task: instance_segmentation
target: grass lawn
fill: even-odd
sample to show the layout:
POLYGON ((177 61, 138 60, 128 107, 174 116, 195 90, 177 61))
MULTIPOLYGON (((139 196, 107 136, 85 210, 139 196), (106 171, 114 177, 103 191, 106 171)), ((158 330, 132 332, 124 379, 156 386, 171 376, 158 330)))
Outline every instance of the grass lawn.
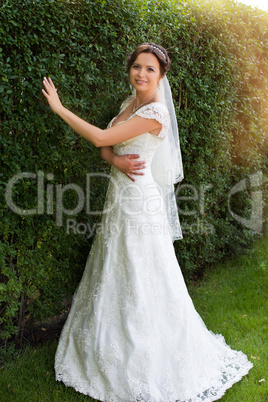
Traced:
MULTIPOLYGON (((226 402, 268 402, 268 280, 268 237, 256 242, 246 254, 225 262, 206 273, 202 281, 195 284, 190 285, 189 290, 195 306, 209 329, 216 333, 220 333, 225 336, 226 341, 233 349, 242 350, 254 364, 248 375, 226 392, 221 401, 226 402)), ((82 395, 54 380, 54 356, 56 348, 56 341, 48 343, 44 346, 36 348, 31 347, 19 352, 0 367, 0 401, 64 401, 68 402, 79 401, 94 401, 89 397, 82 395)))

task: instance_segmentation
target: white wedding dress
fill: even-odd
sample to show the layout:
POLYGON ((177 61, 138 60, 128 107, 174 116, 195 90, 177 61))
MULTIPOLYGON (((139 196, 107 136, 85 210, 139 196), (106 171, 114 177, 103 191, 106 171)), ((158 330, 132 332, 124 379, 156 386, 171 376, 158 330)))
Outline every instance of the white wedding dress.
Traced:
MULTIPOLYGON (((82 279, 74 297, 72 307, 60 337, 55 361, 56 379, 84 394, 104 402, 206 402, 218 400, 228 388, 247 374, 252 364, 242 352, 233 350, 225 343, 224 338, 209 331, 196 311, 187 290, 177 261, 161 194, 153 178, 150 167, 154 152, 165 136, 169 122, 169 115, 165 106, 157 102, 139 108, 135 115, 158 120, 163 125, 159 136, 147 133, 119 144, 113 147, 116 154, 138 153, 146 163, 143 176, 136 176, 135 183, 116 168, 112 167, 101 226, 93 243, 82 279)), ((123 103, 122 110, 129 105, 130 99, 123 103)))

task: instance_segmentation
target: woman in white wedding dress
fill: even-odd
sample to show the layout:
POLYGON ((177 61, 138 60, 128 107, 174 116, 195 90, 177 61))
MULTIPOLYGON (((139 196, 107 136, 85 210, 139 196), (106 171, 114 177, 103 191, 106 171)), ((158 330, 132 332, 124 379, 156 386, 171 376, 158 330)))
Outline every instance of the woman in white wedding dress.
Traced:
POLYGON ((168 100, 168 83, 166 75, 170 62, 165 48, 153 43, 147 43, 139 46, 128 58, 128 70, 133 93, 122 105, 119 115, 114 118, 106 130, 102 130, 84 121, 62 106, 52 80, 44 78, 44 93, 51 108, 79 134, 98 147, 102 147, 102 155, 112 166, 102 221, 102 229, 97 233, 88 258, 83 276, 75 294, 70 312, 60 338, 55 361, 56 379, 84 394, 105 402, 189 402, 214 401, 220 399, 227 389, 247 374, 252 364, 242 352, 233 350, 225 343, 224 338, 209 331, 196 311, 186 288, 173 247, 173 240, 182 238, 172 189, 173 183, 183 178, 177 130, 174 126, 174 110, 168 100), (163 177, 170 172, 170 179, 163 177))

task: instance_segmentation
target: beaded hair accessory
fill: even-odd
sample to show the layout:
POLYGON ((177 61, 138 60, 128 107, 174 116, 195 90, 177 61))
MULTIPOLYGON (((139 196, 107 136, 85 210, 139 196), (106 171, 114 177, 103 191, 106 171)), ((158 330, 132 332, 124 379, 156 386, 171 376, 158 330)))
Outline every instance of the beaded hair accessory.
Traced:
POLYGON ((157 50, 163 57, 166 62, 166 56, 162 50, 155 46, 151 45, 151 48, 157 50))

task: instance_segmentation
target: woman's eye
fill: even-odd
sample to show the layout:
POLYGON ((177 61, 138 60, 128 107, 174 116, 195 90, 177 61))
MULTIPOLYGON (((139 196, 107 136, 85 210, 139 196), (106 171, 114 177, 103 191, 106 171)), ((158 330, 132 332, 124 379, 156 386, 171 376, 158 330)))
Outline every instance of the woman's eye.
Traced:
POLYGON ((133 65, 134 70, 135 69, 138 69, 140 67, 137 65, 133 65))
POLYGON ((152 68, 148 68, 148 71, 153 72, 155 70, 152 68))

